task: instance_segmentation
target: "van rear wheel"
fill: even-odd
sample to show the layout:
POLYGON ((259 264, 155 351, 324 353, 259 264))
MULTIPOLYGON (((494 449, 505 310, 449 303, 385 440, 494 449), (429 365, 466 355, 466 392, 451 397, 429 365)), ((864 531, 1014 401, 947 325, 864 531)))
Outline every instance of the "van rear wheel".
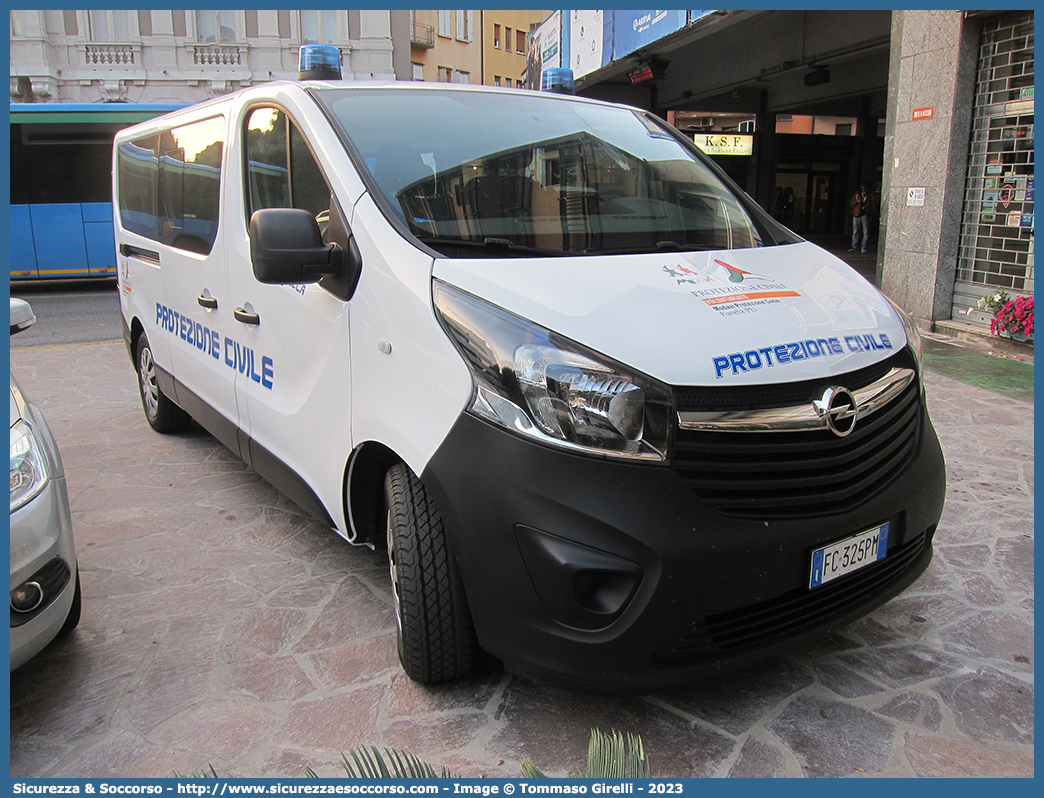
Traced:
POLYGON ((154 430, 163 433, 177 432, 188 428, 192 418, 161 391, 157 381, 157 369, 147 336, 143 333, 138 339, 136 357, 139 382, 139 391, 146 418, 154 430))
POLYGON ((441 517, 420 480, 401 462, 390 469, 385 480, 389 564, 398 629, 398 655, 403 668, 411 679, 425 684, 461 677, 470 671, 474 662, 477 644, 468 606, 457 564, 449 548, 441 517))

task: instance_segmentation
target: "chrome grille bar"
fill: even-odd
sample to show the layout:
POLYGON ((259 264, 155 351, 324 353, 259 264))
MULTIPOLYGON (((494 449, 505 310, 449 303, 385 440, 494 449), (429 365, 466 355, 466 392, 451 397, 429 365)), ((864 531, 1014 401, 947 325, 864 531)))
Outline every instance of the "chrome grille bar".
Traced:
MULTIPOLYGON (((686 431, 735 432, 779 432, 820 430, 828 428, 826 418, 817 412, 810 398, 808 403, 784 407, 737 410, 685 411, 678 412, 679 428, 686 431)), ((915 370, 908 368, 893 368, 890 372, 878 380, 861 388, 851 390, 857 402, 857 419, 862 419, 883 407, 900 395, 916 378, 915 370)))

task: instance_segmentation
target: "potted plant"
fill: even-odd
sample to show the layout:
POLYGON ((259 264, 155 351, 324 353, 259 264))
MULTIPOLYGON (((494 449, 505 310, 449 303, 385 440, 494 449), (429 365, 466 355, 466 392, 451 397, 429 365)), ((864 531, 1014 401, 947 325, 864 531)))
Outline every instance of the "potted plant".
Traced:
POLYGON ((1013 300, 1009 299, 1001 306, 995 310, 995 314, 990 326, 991 333, 1020 341, 1032 340, 1034 331, 1034 300, 1032 296, 1026 297, 1018 296, 1013 300))

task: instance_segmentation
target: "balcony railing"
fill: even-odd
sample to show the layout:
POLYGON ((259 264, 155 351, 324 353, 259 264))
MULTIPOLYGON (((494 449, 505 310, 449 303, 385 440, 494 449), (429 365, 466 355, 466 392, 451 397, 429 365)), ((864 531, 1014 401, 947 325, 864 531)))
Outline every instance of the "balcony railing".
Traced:
POLYGON ((136 61, 136 49, 139 49, 134 45, 106 44, 86 44, 85 49, 85 62, 90 65, 116 66, 125 65, 134 65, 136 61))
POLYGON ((243 65, 245 48, 238 45, 208 45, 194 45, 193 50, 193 61, 194 65, 213 66, 238 66, 243 65))
POLYGON ((419 23, 413 23, 412 27, 411 44, 415 46, 426 48, 432 48, 435 44, 435 26, 419 23))

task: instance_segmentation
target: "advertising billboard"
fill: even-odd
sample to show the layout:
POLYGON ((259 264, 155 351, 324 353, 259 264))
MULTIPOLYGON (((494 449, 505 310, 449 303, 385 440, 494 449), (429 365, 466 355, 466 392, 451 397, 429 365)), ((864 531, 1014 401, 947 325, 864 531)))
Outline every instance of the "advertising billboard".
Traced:
MULTIPOLYGON (((610 47, 606 47, 605 12, 601 10, 570 10, 569 15, 570 51, 570 62, 568 66, 573 70, 576 79, 596 70, 608 63, 611 52, 611 30, 608 42, 610 47)), ((613 13, 609 11, 610 22, 613 13)))
POLYGON ((612 12, 614 20, 612 58, 616 60, 658 40, 686 26, 688 13, 684 10, 617 10, 612 12))
POLYGON ((540 89, 541 73, 545 69, 562 67, 562 11, 555 11, 547 20, 529 34, 527 46, 527 87, 531 89, 540 89))

